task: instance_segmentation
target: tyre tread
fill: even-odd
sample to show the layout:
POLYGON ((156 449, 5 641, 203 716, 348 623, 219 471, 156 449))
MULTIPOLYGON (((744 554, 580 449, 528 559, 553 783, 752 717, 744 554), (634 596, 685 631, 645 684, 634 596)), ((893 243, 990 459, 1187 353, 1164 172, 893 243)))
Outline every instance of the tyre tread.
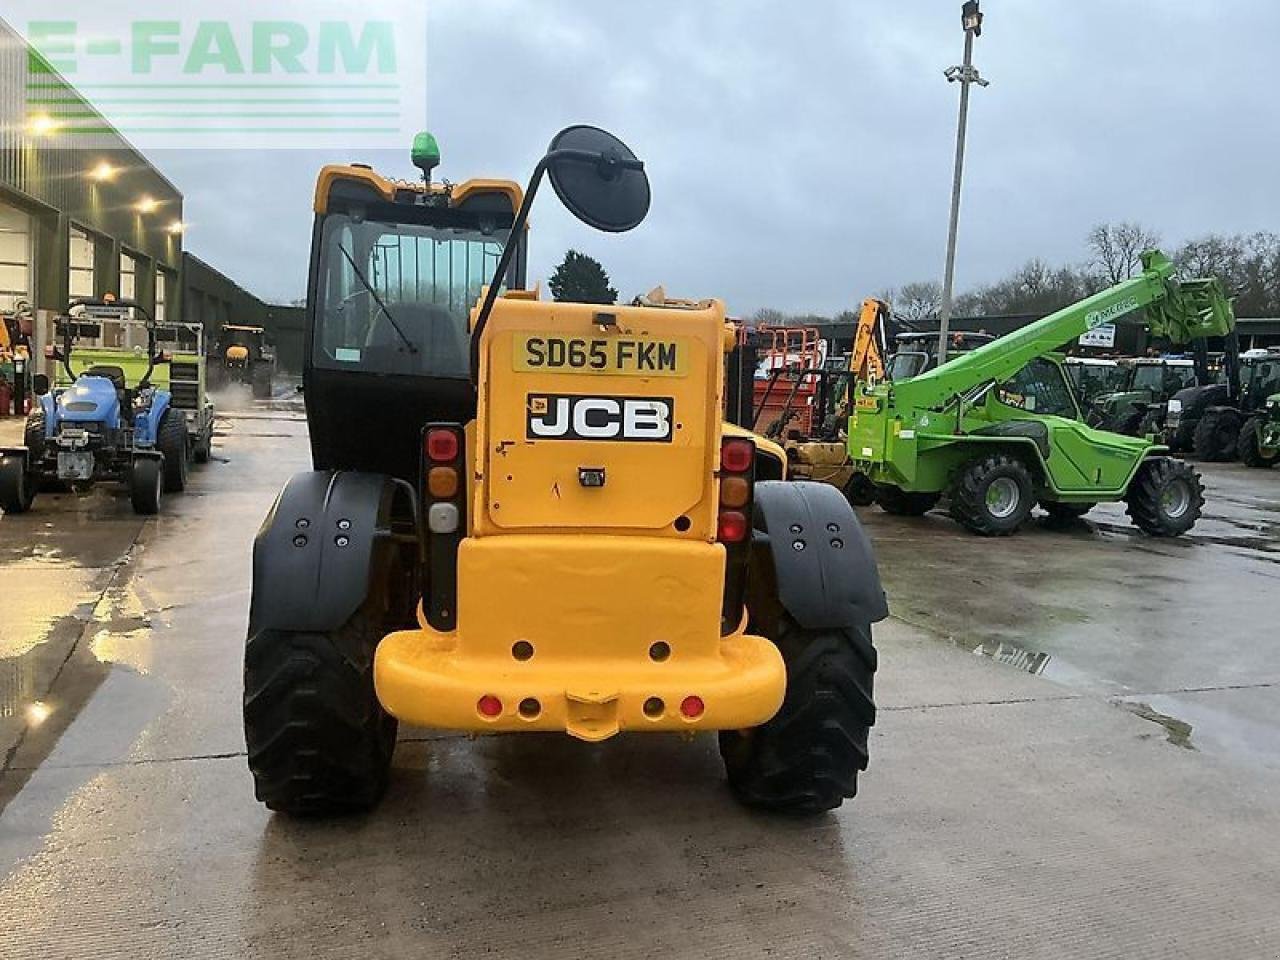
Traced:
POLYGON ((373 651, 383 635, 377 620, 360 611, 345 626, 331 633, 262 630, 250 635, 246 644, 244 712, 246 743, 257 798, 272 810, 303 816, 354 812, 371 808, 379 801, 387 786, 397 724, 378 703, 373 683, 373 651))
POLYGON ((164 489, 167 493, 184 491, 186 485, 187 473, 187 432, 185 418, 171 408, 163 414, 157 433, 156 447, 164 456, 164 489))
POLYGON ((960 470, 952 486, 950 493, 950 515, 966 529, 983 536, 1007 536, 1013 534, 1030 515, 1034 497, 1034 485, 1030 472, 1020 460, 1003 452, 975 458, 960 470), (1024 481, 1022 485, 1024 491, 1031 491, 1033 495, 1024 497, 1020 520, 1013 524, 999 522, 988 513, 985 502, 986 480, 995 472, 1011 472, 1020 476, 1024 481))
POLYGON ((1177 536, 1189 530, 1200 517, 1204 503, 1204 486, 1195 470, 1183 461, 1166 457, 1148 459, 1139 468, 1126 495, 1126 511, 1134 524, 1149 535, 1164 537, 1177 536), (1188 514, 1190 522, 1181 519, 1174 524, 1159 509, 1160 490, 1176 474, 1181 475, 1192 484, 1193 502, 1188 514))
POLYGON ((856 796, 858 773, 868 766, 868 731, 875 721, 873 677, 878 662, 869 627, 819 630, 806 630, 784 612, 778 619, 776 642, 787 664, 787 693, 781 709, 767 724, 748 732, 728 731, 721 734, 721 748, 733 793, 746 805, 811 816, 838 807, 844 800, 856 796))

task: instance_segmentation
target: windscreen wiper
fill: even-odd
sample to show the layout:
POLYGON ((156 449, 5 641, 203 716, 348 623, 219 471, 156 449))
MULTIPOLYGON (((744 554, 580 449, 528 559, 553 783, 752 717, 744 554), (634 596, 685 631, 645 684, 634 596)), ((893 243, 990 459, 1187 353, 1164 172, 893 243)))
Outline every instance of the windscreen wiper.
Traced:
POLYGON ((418 349, 408 338, 387 307, 385 303, 370 284, 352 256, 343 245, 339 244, 338 248, 350 265, 360 282, 373 298, 404 344, 410 354, 418 354, 418 349))

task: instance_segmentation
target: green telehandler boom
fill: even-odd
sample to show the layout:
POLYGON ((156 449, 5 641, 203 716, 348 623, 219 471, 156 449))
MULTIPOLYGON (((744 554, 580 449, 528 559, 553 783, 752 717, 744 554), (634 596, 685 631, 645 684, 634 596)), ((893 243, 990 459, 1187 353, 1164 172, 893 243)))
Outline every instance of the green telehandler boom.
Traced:
POLYGON ((1203 506, 1203 487, 1196 471, 1147 439, 1128 437, 1087 427, 1056 350, 1087 331, 1143 311, 1152 334, 1182 345, 1232 333, 1235 323, 1232 306, 1217 278, 1177 281, 1172 263, 1156 250, 1142 255, 1142 273, 911 379, 858 386, 847 438, 853 466, 873 480, 879 504, 890 513, 921 515, 948 495, 951 516, 974 533, 991 536, 1012 534, 1027 520, 1036 501, 1058 520, 1082 516, 1098 502, 1125 500, 1132 522, 1150 535, 1175 537, 1193 527, 1203 506))

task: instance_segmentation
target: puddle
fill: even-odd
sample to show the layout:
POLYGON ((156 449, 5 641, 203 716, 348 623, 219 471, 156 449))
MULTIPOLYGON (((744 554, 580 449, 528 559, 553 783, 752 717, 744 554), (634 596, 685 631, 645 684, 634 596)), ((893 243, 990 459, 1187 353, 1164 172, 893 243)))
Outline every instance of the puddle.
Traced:
POLYGON ((1191 751, 1197 749, 1192 742, 1192 725, 1175 717, 1155 711, 1148 703, 1121 700, 1116 703, 1137 716, 1162 726, 1165 730, 1167 742, 1191 751))
POLYGON ((132 541, 126 553, 115 565, 106 581, 65 583, 61 590, 54 581, 58 573, 46 570, 31 597, 11 596, 10 618, 4 623, 7 636, 0 633, 0 769, 10 774, 0 781, 0 809, 21 790, 32 771, 45 760, 68 728, 90 702, 101 685, 117 666, 143 676, 149 671, 150 641, 153 616, 161 611, 135 588, 132 561, 139 547, 132 541), (29 607, 55 597, 61 606, 75 590, 93 592, 68 615, 42 617, 34 606, 22 617, 13 606, 25 599, 29 607))
POLYGON ((1263 683, 1256 686, 1217 688, 1168 694, 1155 694, 1113 699, 1113 703, 1165 728, 1167 741, 1180 747, 1229 758, 1252 765, 1280 770, 1280 739, 1276 735, 1275 712, 1276 685, 1263 683))

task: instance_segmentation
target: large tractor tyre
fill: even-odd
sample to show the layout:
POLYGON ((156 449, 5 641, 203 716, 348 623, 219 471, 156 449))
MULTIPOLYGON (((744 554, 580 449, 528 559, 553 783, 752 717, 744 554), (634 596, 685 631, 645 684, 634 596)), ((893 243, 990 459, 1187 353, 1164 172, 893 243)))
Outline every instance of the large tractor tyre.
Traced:
POLYGON ((1203 485, 1197 472, 1185 461, 1164 457, 1147 459, 1139 468, 1126 494, 1127 512, 1134 524, 1149 535, 1164 537, 1178 536, 1190 530, 1200 517, 1204 503, 1203 485))
POLYGON ((26 471, 23 459, 19 456, 7 456, 0 459, 0 510, 7 514, 18 514, 27 512, 32 506, 36 493, 35 477, 26 471))
POLYGON ((1262 448, 1260 441, 1265 420, 1261 417, 1251 417, 1244 424, 1240 431, 1237 446, 1237 454, 1242 463, 1253 468, 1270 468, 1280 461, 1280 448, 1262 448))
POLYGON ((995 454, 975 459, 963 468, 953 483, 950 495, 950 513, 955 520, 972 532, 985 536, 1005 536, 1014 533, 1029 517, 1035 501, 1034 484, 1028 468, 1018 459, 1005 454, 995 454))
POLYGON ((209 462, 211 458, 212 436, 212 427, 192 446, 192 462, 203 465, 209 462))
POLYGON ((875 486, 865 474, 856 471, 851 474, 842 491, 849 502, 852 506, 870 506, 876 502, 876 491, 875 486))
POLYGON ((1128 436, 1138 437, 1144 416, 1143 411, 1135 408, 1130 408, 1116 419, 1114 426, 1107 428, 1112 432, 1128 436))
POLYGON ((377 804, 387 787, 398 722, 382 708, 374 689, 374 652, 383 635, 381 618, 361 610, 339 629, 326 633, 265 630, 249 635, 245 659, 244 723, 249 765, 255 781, 255 794, 269 809, 293 815, 328 815, 368 810, 377 804))
POLYGON ((785 660, 787 675, 786 697, 778 713, 764 725, 749 730, 720 732, 720 748, 730 786, 737 799, 746 805, 800 815, 815 815, 834 808, 856 794, 858 773, 867 768, 869 728, 874 724, 873 676, 878 662, 869 625, 840 629, 806 630, 784 611, 770 634, 785 660))
POLYGON ((876 484, 874 488, 875 501, 881 509, 890 514, 900 516, 922 516, 934 508, 941 498, 941 494, 924 492, 907 492, 896 486, 876 484))
POLYGON ((45 423, 43 412, 39 415, 28 418, 24 430, 24 446, 28 449, 30 462, 35 463, 43 458, 46 446, 45 423))
POLYGON ((272 368, 266 364, 258 364, 253 367, 251 375, 252 396, 257 399, 270 399, 272 395, 272 368))
POLYGON ((164 468, 160 459, 152 457, 137 457, 133 460, 129 473, 128 481, 131 503, 136 514, 148 516, 158 514, 164 487, 164 468))
POLYGON ((1046 501, 1041 501, 1040 506, 1047 512, 1051 523, 1062 525, 1069 525, 1081 519, 1089 513, 1096 504, 1092 503, 1069 503, 1046 501))
POLYGON ((377 699, 374 681, 374 657, 377 645, 389 631, 404 628, 413 621, 413 608, 420 591, 415 581, 413 552, 384 539, 371 557, 366 582, 371 585, 369 594, 349 620, 332 630, 295 630, 251 625, 245 652, 243 716, 249 767, 254 779, 256 797, 271 810, 298 816, 339 815, 367 810, 378 804, 388 784, 398 724, 377 699))
POLYGON ((1213 409, 1206 412, 1196 425, 1192 442, 1192 448, 1197 458, 1205 461, 1216 462, 1228 461, 1234 458, 1242 421, 1240 414, 1230 409, 1213 409))
POLYGON ((164 493, 182 492, 186 486, 189 466, 188 453, 188 436, 184 416, 172 410, 168 410, 163 415, 158 429, 157 448, 164 456, 164 493))
POLYGON ((1192 451, 1194 443, 1194 436, 1197 422, 1182 419, 1169 438, 1169 447, 1172 452, 1187 453, 1192 451))

